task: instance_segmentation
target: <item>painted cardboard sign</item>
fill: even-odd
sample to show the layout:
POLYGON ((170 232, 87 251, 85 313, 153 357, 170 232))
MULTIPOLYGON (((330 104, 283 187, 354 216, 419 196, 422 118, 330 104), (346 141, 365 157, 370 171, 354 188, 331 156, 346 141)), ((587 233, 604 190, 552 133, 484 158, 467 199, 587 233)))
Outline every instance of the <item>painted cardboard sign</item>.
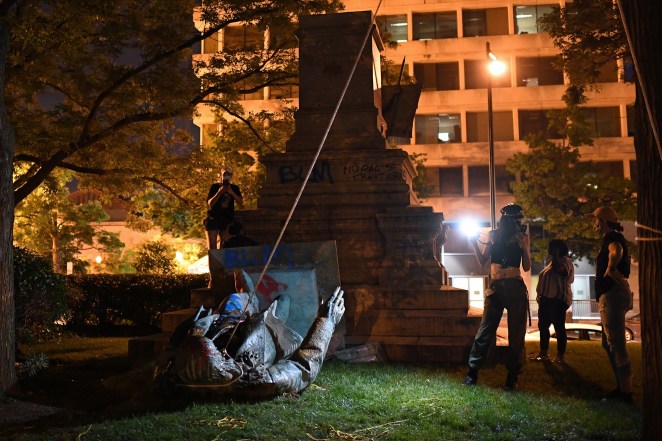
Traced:
MULTIPOLYGON (((262 281, 255 289, 262 310, 280 296, 290 303, 289 314, 285 324, 304 337, 317 315, 320 299, 327 299, 340 284, 336 245, 335 241, 326 241, 322 242, 288 243, 280 244, 262 281)), ((210 272, 213 280, 217 280, 225 274, 230 273, 238 269, 244 269, 251 277, 255 284, 267 261, 274 245, 263 245, 260 246, 214 250, 209 251, 210 272)))

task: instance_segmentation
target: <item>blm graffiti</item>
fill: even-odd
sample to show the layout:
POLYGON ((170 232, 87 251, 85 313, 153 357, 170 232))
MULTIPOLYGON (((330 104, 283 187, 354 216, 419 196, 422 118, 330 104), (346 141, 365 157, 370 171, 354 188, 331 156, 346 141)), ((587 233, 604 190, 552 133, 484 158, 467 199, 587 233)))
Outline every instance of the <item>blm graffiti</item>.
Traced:
POLYGON ((345 165, 343 168, 343 174, 345 179, 353 181, 385 181, 402 179, 403 175, 402 169, 402 165, 397 163, 375 163, 373 164, 355 164, 345 165))

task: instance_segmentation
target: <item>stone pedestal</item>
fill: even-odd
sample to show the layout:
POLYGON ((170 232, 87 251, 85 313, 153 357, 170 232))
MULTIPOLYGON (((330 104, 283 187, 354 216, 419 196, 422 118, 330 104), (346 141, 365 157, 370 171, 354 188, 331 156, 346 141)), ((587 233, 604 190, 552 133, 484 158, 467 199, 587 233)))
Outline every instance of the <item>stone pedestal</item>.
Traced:
MULTIPOLYGON (((388 149, 379 128, 380 113, 379 104, 379 51, 382 45, 374 29, 369 43, 361 52, 360 61, 331 130, 283 237, 283 242, 336 240, 341 283, 346 293, 346 344, 380 343, 391 361, 465 361, 474 335, 480 321, 480 314, 468 311, 468 292, 446 286, 447 275, 435 256, 444 240, 441 213, 434 213, 430 207, 417 206, 411 188, 416 172, 406 152, 399 149, 388 149)), ((295 115, 296 130, 283 153, 267 155, 259 159, 266 169, 266 181, 259 194, 257 210, 237 212, 248 234, 262 244, 274 244, 305 178, 371 21, 370 11, 306 17, 300 19, 300 108, 295 115)))

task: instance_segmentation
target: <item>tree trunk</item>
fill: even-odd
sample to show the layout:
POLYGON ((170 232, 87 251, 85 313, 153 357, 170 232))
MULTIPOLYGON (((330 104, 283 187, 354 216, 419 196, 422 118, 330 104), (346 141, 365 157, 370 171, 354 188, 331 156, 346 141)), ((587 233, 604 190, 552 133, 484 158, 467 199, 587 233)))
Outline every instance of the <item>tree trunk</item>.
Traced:
POLYGON ((10 40, 8 26, 0 21, 0 262, 7 263, 0 266, 0 392, 9 391, 16 383, 15 358, 15 331, 14 320, 15 316, 14 297, 13 264, 13 230, 14 214, 13 191, 13 165, 14 139, 13 132, 7 116, 4 98, 6 73, 5 69, 10 40))
MULTIPOLYGON (((638 221, 641 226, 662 231, 662 158, 655 141, 642 94, 646 93, 658 129, 662 128, 662 55, 659 45, 662 40, 662 5, 659 1, 641 0, 622 1, 624 13, 632 39, 634 51, 644 83, 637 83, 636 124, 635 144, 638 175, 638 221)), ((657 240, 638 240, 639 264, 640 302, 642 328, 643 376, 643 440, 658 440, 662 429, 662 354, 662 260, 662 234, 640 227, 637 234, 641 238, 657 238, 657 240)))
POLYGON ((59 246, 59 236, 56 234, 52 234, 52 256, 53 268, 56 273, 61 273, 60 251, 59 246))

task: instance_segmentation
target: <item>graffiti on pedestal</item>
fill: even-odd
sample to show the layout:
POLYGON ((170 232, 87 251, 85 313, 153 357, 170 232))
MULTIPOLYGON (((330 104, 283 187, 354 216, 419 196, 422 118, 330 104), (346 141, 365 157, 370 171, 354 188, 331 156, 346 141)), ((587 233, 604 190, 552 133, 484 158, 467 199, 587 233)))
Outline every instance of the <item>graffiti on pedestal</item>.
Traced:
POLYGON ((343 171, 344 177, 349 180, 356 181, 375 181, 398 180, 403 178, 401 164, 395 163, 375 163, 371 164, 355 164, 345 165, 343 171))
MULTIPOLYGON (((279 167, 279 179, 281 184, 286 184, 296 182, 303 182, 309 167, 301 165, 284 165, 279 167)), ((333 184, 334 182, 330 164, 326 161, 323 160, 316 163, 312 170, 309 182, 313 183, 326 182, 333 184)))

